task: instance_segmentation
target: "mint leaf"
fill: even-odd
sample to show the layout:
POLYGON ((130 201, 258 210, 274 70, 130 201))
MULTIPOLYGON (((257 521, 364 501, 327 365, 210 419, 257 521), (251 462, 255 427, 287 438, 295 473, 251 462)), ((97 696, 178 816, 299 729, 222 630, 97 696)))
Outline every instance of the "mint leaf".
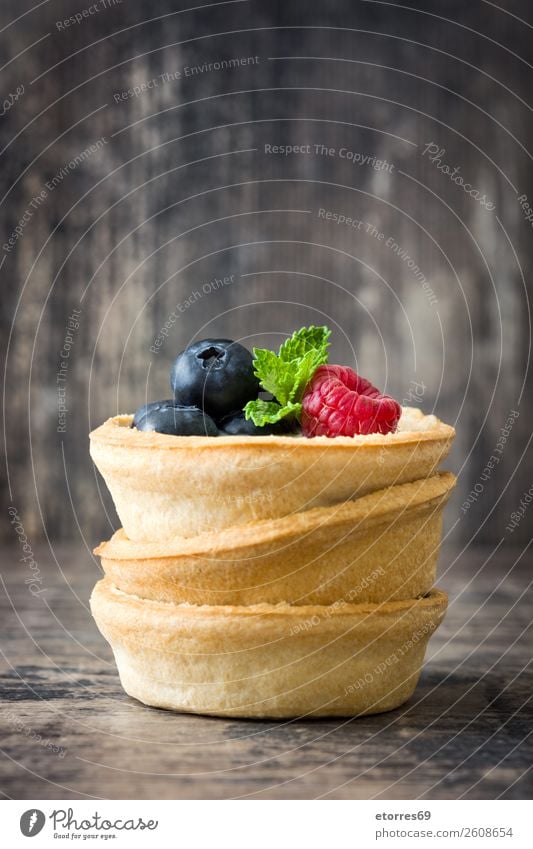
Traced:
POLYGON ((332 332, 325 326, 311 326, 294 332, 292 336, 281 345, 279 352, 279 358, 286 362, 290 362, 296 359, 302 358, 311 351, 315 351, 320 362, 316 365, 327 362, 327 349, 330 344, 328 340, 332 332))
POLYGON ((258 349, 254 348, 254 370, 255 374, 260 381, 263 389, 275 396, 281 405, 286 404, 289 400, 292 393, 294 381, 294 369, 290 363, 281 361, 275 353, 267 349, 258 349))
POLYGON ((325 362, 324 356, 320 351, 314 350, 310 350, 299 361, 294 361, 293 365, 296 369, 293 379, 293 389, 292 400, 300 401, 307 385, 311 379, 318 366, 325 362))
POLYGON ((244 409, 247 419, 252 419, 257 426, 263 426, 268 423, 274 423, 287 416, 301 416, 301 402, 306 386, 312 378, 318 366, 328 361, 329 338, 332 332, 325 326, 311 326, 297 331, 281 345, 278 354, 266 349, 254 349, 254 371, 263 389, 274 395, 275 401, 266 401, 258 400, 249 402, 244 409))
POLYGON ((259 399, 247 403, 244 409, 246 419, 251 419, 255 425, 261 427, 267 424, 273 424, 290 415, 300 416, 301 410, 301 403, 289 403, 282 406, 274 401, 266 401, 259 399))

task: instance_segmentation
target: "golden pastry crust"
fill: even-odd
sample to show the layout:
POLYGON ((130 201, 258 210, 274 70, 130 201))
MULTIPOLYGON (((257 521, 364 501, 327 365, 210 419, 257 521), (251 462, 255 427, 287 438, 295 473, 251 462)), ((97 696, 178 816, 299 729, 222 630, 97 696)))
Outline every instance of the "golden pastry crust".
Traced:
POLYGON ((429 477, 449 451, 455 430, 432 416, 424 416, 418 409, 404 408, 398 430, 395 434, 313 439, 286 436, 244 437, 180 437, 141 432, 131 428, 132 415, 115 416, 91 433, 91 456, 108 485, 125 532, 130 540, 141 542, 196 536, 263 519, 274 519, 318 507, 328 507, 383 488, 429 477))
POLYGON ((164 542, 134 543, 121 530, 94 551, 101 556, 105 573, 117 587, 127 593, 150 599, 180 603, 223 605, 251 605, 259 602, 328 605, 339 601, 363 603, 414 598, 429 591, 434 582, 442 522, 442 510, 455 483, 455 476, 442 472, 428 479, 385 489, 333 507, 317 508, 277 519, 259 521, 191 538, 177 538, 164 542))
POLYGON ((365 604, 331 606, 309 605, 192 606, 158 602, 124 594, 106 578, 95 585, 90 606, 99 628, 113 648, 122 684, 127 693, 149 705, 195 713, 243 717, 348 716, 394 709, 410 697, 416 685, 428 639, 444 617, 448 597, 437 589, 424 598, 373 605, 365 604))

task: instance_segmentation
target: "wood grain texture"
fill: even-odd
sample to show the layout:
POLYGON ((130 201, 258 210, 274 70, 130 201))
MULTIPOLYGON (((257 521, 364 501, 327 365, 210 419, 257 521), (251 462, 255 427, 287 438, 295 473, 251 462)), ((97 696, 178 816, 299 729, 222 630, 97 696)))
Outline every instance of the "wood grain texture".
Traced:
POLYGON ((391 713, 357 719, 278 722, 227 720, 182 715, 148 708, 123 694, 110 651, 88 613, 87 600, 99 571, 93 559, 76 546, 36 551, 45 590, 38 599, 29 594, 18 550, 2 550, 6 576, 1 613, 9 638, 3 642, 2 789, 11 798, 330 798, 360 799, 529 798, 531 794, 531 676, 527 671, 530 655, 528 588, 531 564, 517 552, 504 546, 497 551, 467 551, 458 556, 446 550, 441 557, 439 585, 450 592, 450 608, 444 623, 433 637, 422 678, 413 698, 403 707, 391 713))
MULTIPOLYGON (((524 287, 531 284, 531 231, 516 196, 533 197, 529 63, 533 60, 530 30, 517 18, 531 16, 526 1, 506 4, 507 12, 485 2, 411 2, 409 6, 341 0, 311 5, 301 0, 263 3, 253 0, 189 12, 190 3, 122 2, 67 27, 57 25, 74 12, 71 2, 53 0, 9 27, 2 46, 2 90, 11 93, 23 83, 25 92, 2 117, 1 221, 6 240, 29 209, 30 216, 11 250, 3 252, 1 341, 8 383, 6 437, 9 483, 8 491, 31 538, 100 540, 118 524, 109 497, 90 464, 87 431, 118 411, 132 411, 146 399, 168 397, 168 362, 190 339, 213 334, 243 339, 247 344, 275 344, 297 325, 327 321, 334 329, 332 360, 350 363, 401 400, 408 400, 416 384, 426 386, 416 402, 458 426, 458 436, 449 468, 462 473, 448 522, 454 539, 498 542, 532 477, 522 455, 531 434, 532 399, 522 393, 528 362, 530 312, 524 287), (446 152, 440 158, 495 204, 491 212, 470 196, 422 152, 431 141, 446 152), (520 411, 501 455, 467 511, 459 508, 481 479, 511 410, 520 411), (69 315, 81 308, 62 383, 57 383, 69 315), (354 163, 339 153, 343 149, 391 164, 392 170, 354 163), (320 217, 321 208, 364 222, 360 229, 320 217), (271 145, 309 145, 310 153, 266 154, 271 145), (58 433, 58 386, 66 391, 65 433, 58 433), (173 312, 176 317, 156 353, 149 350, 173 312), (30 203, 52 181, 52 189, 35 209, 30 203), (214 64, 244 59, 236 68, 214 64)), ((19 1, 3 0, 2 25, 22 13, 19 1)), ((525 541, 530 533, 523 521, 512 538, 525 541)), ((11 542, 12 530, 3 522, 0 533, 11 542)))

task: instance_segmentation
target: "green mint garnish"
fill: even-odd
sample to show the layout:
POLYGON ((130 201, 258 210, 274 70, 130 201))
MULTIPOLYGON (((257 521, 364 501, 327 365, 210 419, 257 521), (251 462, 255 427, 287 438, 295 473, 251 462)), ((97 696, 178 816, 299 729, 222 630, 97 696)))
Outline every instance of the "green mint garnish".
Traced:
POLYGON ((282 406, 278 403, 274 401, 257 400, 248 402, 244 409, 246 419, 252 419, 255 425, 261 427, 267 424, 273 424, 288 416, 293 415, 299 419, 302 407, 301 403, 289 403, 282 406))
POLYGON ((326 326, 317 327, 312 326, 298 330, 281 345, 278 354, 266 349, 254 349, 254 371, 264 390, 270 392, 276 400, 272 401, 257 400, 248 402, 244 408, 246 419, 251 419, 257 427, 275 423, 288 416, 293 416, 299 419, 301 412, 301 401, 305 388, 313 376, 318 366, 327 362, 330 332, 326 326))

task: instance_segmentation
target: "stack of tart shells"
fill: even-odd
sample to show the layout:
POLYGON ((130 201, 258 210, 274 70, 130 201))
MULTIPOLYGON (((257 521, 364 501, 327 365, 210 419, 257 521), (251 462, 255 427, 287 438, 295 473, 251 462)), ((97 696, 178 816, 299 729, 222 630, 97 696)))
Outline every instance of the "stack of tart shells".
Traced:
POLYGON ((429 637, 442 621, 447 606, 447 594, 433 587, 442 530, 442 511, 456 480, 452 474, 436 471, 452 444, 455 429, 413 408, 404 408, 397 433, 327 439, 286 436, 181 437, 136 431, 129 415, 112 418, 91 433, 91 454, 110 491, 123 527, 97 548, 105 575, 94 588, 90 605, 99 629, 112 647, 125 692, 148 705, 193 713, 242 717, 351 716, 393 710, 408 699, 416 687, 429 637))

